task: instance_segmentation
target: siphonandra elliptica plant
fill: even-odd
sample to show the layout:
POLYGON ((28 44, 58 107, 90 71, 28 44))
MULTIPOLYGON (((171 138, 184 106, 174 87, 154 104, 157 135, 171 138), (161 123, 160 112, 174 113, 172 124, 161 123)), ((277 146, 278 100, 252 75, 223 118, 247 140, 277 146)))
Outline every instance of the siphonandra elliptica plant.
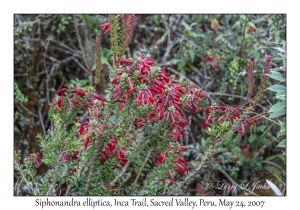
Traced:
MULTIPOLYGON (((202 110, 201 101, 207 97, 199 87, 191 83, 181 84, 175 76, 169 74, 162 68, 155 65, 151 58, 143 55, 135 57, 126 57, 125 53, 132 38, 135 21, 135 15, 124 14, 122 15, 109 15, 108 21, 100 26, 104 31, 103 35, 110 36, 111 48, 113 55, 113 67, 110 71, 110 81, 105 96, 100 96, 96 89, 96 85, 100 82, 101 68, 101 49, 100 38, 96 37, 95 43, 96 53, 96 66, 94 80, 95 86, 90 88, 76 87, 71 84, 65 84, 58 90, 49 107, 48 119, 53 123, 46 136, 38 135, 41 145, 43 158, 34 154, 28 155, 21 166, 17 152, 15 152, 15 167, 33 195, 177 195, 191 177, 201 170, 212 151, 215 143, 236 133, 245 134, 245 124, 252 128, 258 122, 249 114, 256 102, 261 99, 268 77, 264 77, 256 98, 251 99, 253 86, 252 61, 248 62, 249 82, 248 98, 250 106, 244 109, 212 104, 203 111, 208 114, 202 127, 208 129, 211 145, 200 161, 196 161, 192 171, 188 170, 189 164, 182 154, 187 151, 186 147, 179 143, 179 139, 183 137, 185 130, 189 123, 187 114, 193 114, 202 110), (40 165, 41 161, 50 168, 43 177, 35 176, 34 165, 40 165)), ((267 56, 266 73, 270 68, 271 56, 267 56)))

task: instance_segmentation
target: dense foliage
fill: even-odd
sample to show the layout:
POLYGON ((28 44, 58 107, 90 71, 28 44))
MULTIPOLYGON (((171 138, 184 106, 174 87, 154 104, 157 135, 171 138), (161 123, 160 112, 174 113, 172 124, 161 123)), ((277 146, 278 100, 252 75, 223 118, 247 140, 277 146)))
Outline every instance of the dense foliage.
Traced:
MULTIPOLYGON (((242 182, 272 180, 283 192, 285 184, 285 120, 285 56, 286 16, 278 15, 59 15, 15 15, 15 169, 15 194, 20 195, 200 195, 226 194, 235 192, 207 188, 207 182, 225 181, 234 185, 242 182)), ((237 194, 272 194, 272 191, 250 192, 240 187, 237 194)))

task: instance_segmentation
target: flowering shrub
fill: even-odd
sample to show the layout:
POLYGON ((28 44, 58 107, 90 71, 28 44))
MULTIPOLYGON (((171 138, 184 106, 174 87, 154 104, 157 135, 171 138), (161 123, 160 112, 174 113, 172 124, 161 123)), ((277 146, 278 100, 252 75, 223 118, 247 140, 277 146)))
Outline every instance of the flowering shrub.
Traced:
MULTIPOLYGON (((152 59, 144 55, 129 57, 124 55, 133 35, 135 15, 109 15, 109 20, 100 26, 104 30, 103 35, 109 34, 111 44, 113 67, 110 71, 110 81, 104 97, 100 95, 96 88, 101 81, 101 70, 102 72, 100 37, 96 36, 96 64, 94 80, 94 86, 84 87, 79 87, 72 84, 65 84, 58 90, 48 109, 48 119, 53 123, 46 136, 38 135, 41 144, 43 159, 32 153, 25 159, 25 164, 21 165, 17 152, 15 152, 15 166, 32 195, 178 195, 195 174, 203 168, 217 144, 223 140, 232 138, 233 135, 246 135, 246 124, 250 129, 259 122, 250 113, 256 104, 263 96, 268 77, 264 76, 255 98, 251 96, 254 86, 252 61, 248 62, 248 73, 249 86, 248 91, 249 107, 236 107, 212 104, 203 109, 202 105, 207 96, 198 86, 191 82, 181 83, 178 78, 167 73, 166 69, 155 65, 152 59), (205 121, 200 123, 209 136, 207 150, 190 165, 184 155, 188 150, 179 140, 183 138, 188 138, 187 129, 190 123, 188 116, 203 111, 207 114, 205 121), (36 176, 34 170, 34 164, 40 165, 41 161, 50 168, 43 177, 36 176)), ((204 61, 212 63, 212 69, 218 66, 217 60, 224 60, 220 56, 216 58, 207 55, 204 61)), ((268 56, 265 67, 265 74, 269 73, 272 56, 268 56)), ((247 144, 247 151, 244 150, 243 156, 248 156, 250 148, 247 144)))

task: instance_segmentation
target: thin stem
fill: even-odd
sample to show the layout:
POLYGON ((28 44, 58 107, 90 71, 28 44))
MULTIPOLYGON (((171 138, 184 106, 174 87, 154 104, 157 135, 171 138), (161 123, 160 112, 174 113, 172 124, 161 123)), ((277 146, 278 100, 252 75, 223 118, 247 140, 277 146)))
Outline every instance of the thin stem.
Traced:
POLYGON ((88 192, 89 188, 89 181, 90 181, 92 176, 94 172, 94 170, 96 158, 94 158, 92 162, 89 174, 86 182, 84 194, 82 195, 86 196, 88 192))
POLYGON ((46 132, 43 120, 43 117, 41 111, 41 106, 39 109, 39 116, 42 127, 43 132, 44 136, 46 136, 46 132))
POLYGON ((141 167, 139 172, 138 175, 137 175, 135 180, 133 184, 133 187, 130 193, 131 194, 135 188, 137 184, 139 178, 141 174, 143 169, 148 161, 149 158, 152 152, 154 147, 152 147, 150 151, 149 151, 147 156, 143 163, 142 167, 141 167))
POLYGON ((64 151, 65 145, 62 147, 61 148, 60 153, 57 159, 55 170, 55 174, 53 179, 52 182, 52 183, 48 191, 45 196, 49 196, 52 192, 56 183, 58 175, 59 169, 61 165, 61 161, 63 152, 61 151, 64 151))
POLYGON ((14 163, 16 168, 19 172, 20 173, 22 178, 29 187, 35 196, 36 196, 36 193, 31 185, 30 185, 25 177, 25 176, 18 163, 14 158, 14 163))
POLYGON ((256 114, 256 115, 261 117, 274 123, 279 126, 281 125, 277 122, 271 119, 270 119, 263 115, 259 113, 253 112, 250 111, 250 113, 256 114))
POLYGON ((119 178, 121 178, 126 171, 129 166, 131 162, 132 161, 128 161, 125 165, 122 170, 115 178, 110 184, 110 185, 114 186, 115 182, 117 182, 119 178))
POLYGON ((233 180, 227 172, 223 169, 221 165, 218 164, 218 170, 227 177, 227 179, 231 182, 233 186, 237 186, 241 189, 243 193, 246 193, 246 191, 252 194, 252 195, 256 195, 256 194, 239 185, 233 180))
MULTIPOLYGON (((81 52, 85 65, 86 68, 89 69, 90 69, 88 63, 86 59, 85 53, 82 45, 81 39, 79 33, 78 27, 77 25, 77 21, 75 15, 73 15, 74 25, 76 33, 77 38, 81 52)), ((89 73, 89 70, 88 71, 89 73)))

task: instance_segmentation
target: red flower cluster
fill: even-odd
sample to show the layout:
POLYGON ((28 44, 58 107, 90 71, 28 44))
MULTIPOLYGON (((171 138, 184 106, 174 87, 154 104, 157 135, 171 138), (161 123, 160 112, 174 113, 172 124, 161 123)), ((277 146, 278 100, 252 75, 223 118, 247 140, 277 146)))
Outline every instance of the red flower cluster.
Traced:
MULTIPOLYGON (((62 88, 55 92, 58 94, 59 98, 58 102, 56 103, 56 107, 60 112, 65 104, 66 110, 71 111, 71 109, 75 110, 85 108, 86 112, 86 116, 92 119, 101 119, 101 110, 104 106, 104 99, 100 97, 96 91, 92 92, 91 94, 87 94, 86 90, 79 88, 70 88, 65 83, 62 88)), ((85 135, 90 129, 90 125, 88 121, 80 122, 79 117, 74 120, 82 125, 78 131, 79 136, 85 135)), ((88 135, 85 140, 81 140, 83 143, 83 149, 87 149, 88 145, 90 141, 90 137, 88 135)), ((98 125, 95 129, 96 129, 99 135, 103 135, 101 129, 98 125)), ((67 159, 64 160, 67 161, 67 159)), ((51 110, 51 105, 50 108, 51 110)))
MULTIPOLYGON (((212 121, 213 118, 215 123, 217 123, 221 122, 223 120, 230 120, 231 125, 233 121, 242 117, 243 117, 244 120, 248 125, 251 129, 253 126, 251 120, 257 125, 258 125, 258 123, 256 119, 250 116, 243 116, 243 114, 240 108, 233 107, 227 106, 222 106, 214 105, 212 106, 207 108, 203 111, 209 114, 206 119, 204 123, 202 125, 203 128, 206 128, 212 121)), ((236 130, 243 135, 245 134, 245 127, 243 122, 241 120, 240 125, 240 130, 236 130)))
MULTIPOLYGON (((113 99, 121 103, 119 111, 122 111, 129 97, 132 96, 135 101, 137 106, 144 106, 148 105, 153 107, 152 112, 150 112, 148 116, 151 123, 155 123, 160 120, 164 120, 168 122, 172 122, 171 130, 174 131, 169 135, 176 139, 182 137, 182 128, 188 124, 188 121, 184 119, 183 109, 188 108, 192 113, 200 108, 198 101, 206 96, 195 86, 179 85, 176 80, 172 80, 165 71, 157 67, 153 67, 153 61, 149 58, 145 58, 143 55, 135 59, 121 60, 119 63, 123 68, 115 77, 110 84, 115 85, 113 89, 114 94, 113 99), (183 96, 188 94, 190 96, 188 102, 187 100, 184 104, 182 100, 183 96), (126 79, 122 79, 126 75, 126 79), (137 74, 139 77, 135 79, 137 74)), ((145 122, 145 119, 136 119, 136 128, 140 128, 144 126, 145 122)))
MULTIPOLYGON (((212 66, 212 68, 216 68, 218 65, 217 59, 214 58, 209 55, 207 55, 204 60, 205 62, 209 62, 213 64, 211 64, 212 66)), ((219 56, 218 60, 219 59, 223 60, 224 58, 222 56, 219 56)))
POLYGON ((103 35, 107 34, 110 30, 110 25, 108 20, 106 23, 105 21, 105 23, 100 25, 100 28, 103 28, 105 30, 103 34, 103 35))
MULTIPOLYGON (((117 149, 116 146, 118 144, 118 140, 115 136, 111 138, 111 140, 105 148, 104 146, 104 151, 100 152, 101 157, 101 161, 104 163, 106 162, 109 157, 110 154, 117 154, 117 158, 119 162, 120 165, 124 167, 125 165, 128 161, 127 157, 126 159, 125 149, 117 149)), ((115 168, 119 168, 116 164, 115 168)))
MULTIPOLYGON (((78 153, 79 155, 79 151, 74 151, 72 157, 72 159, 77 161, 78 159, 79 161, 78 153)), ((66 153, 62 160, 63 162, 67 162, 69 158, 69 155, 67 151, 66 153)))
POLYGON ((250 144, 247 144, 245 148, 243 150, 243 155, 244 157, 248 156, 248 155, 250 151, 250 144))
MULTIPOLYGON (((187 151, 187 149, 183 146, 181 144, 178 150, 179 151, 171 151, 179 156, 178 159, 174 161, 176 167, 175 170, 178 174, 187 174, 187 172, 183 166, 180 164, 185 164, 183 165, 188 166, 188 164, 185 160, 185 159, 180 156, 182 156, 181 153, 187 151)), ((160 155, 156 163, 157 164, 159 165, 164 163, 166 157, 168 152, 170 152, 171 150, 171 148, 168 148, 167 150, 160 155)), ((174 180, 174 178, 172 173, 170 169, 168 169, 170 178, 169 179, 171 183, 176 184, 177 184, 174 180)))
POLYGON ((209 55, 207 55, 204 60, 206 61, 204 62, 211 62, 212 64, 212 68, 218 67, 217 66, 218 64, 216 60, 209 55))
MULTIPOLYGON (((72 109, 77 109, 84 106, 87 107, 93 108, 93 113, 87 112, 88 117, 91 113, 95 118, 99 118, 99 107, 103 107, 104 103, 104 99, 97 95, 98 93, 97 94, 96 90, 94 94, 92 94, 92 98, 91 100, 87 100, 86 95, 87 91, 83 89, 75 88, 69 88, 68 85, 64 84, 62 88, 55 92, 58 94, 59 98, 56 104, 56 108, 61 112, 64 105, 69 112, 71 108, 72 109), (97 102, 96 100, 100 101, 101 103, 97 102)), ((53 107, 49 105, 48 110, 49 110, 53 107)))
POLYGON ((37 155, 34 155, 28 154, 25 159, 25 160, 29 161, 30 159, 32 164, 32 161, 34 163, 38 166, 40 166, 41 163, 40 162, 41 158, 37 155))
POLYGON ((248 32, 248 34, 252 34, 254 31, 255 30, 251 27, 249 27, 248 32))

